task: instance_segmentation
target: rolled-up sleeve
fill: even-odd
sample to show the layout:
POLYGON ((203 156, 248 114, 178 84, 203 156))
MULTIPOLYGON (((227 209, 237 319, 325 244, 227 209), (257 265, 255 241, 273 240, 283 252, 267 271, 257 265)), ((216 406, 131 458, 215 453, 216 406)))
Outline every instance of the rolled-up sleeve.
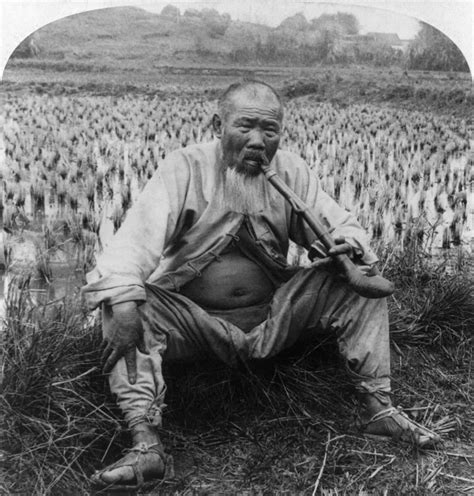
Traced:
POLYGON ((87 283, 81 291, 88 308, 92 310, 102 303, 111 305, 127 301, 145 302, 146 298, 144 282, 157 267, 167 242, 173 235, 179 210, 179 205, 182 196, 178 190, 181 178, 176 177, 176 170, 183 169, 177 166, 181 156, 177 154, 172 154, 158 169, 147 184, 137 200, 127 213, 122 225, 97 259, 96 267, 86 275, 87 283))
MULTIPOLYGON (((352 246, 356 254, 364 264, 371 265, 379 260, 370 247, 369 239, 367 234, 354 215, 337 204, 335 200, 322 190, 316 172, 310 169, 301 159, 296 169, 295 180, 293 186, 295 192, 306 204, 319 221, 327 230, 333 238, 343 236, 348 243, 352 246)), ((302 218, 293 212, 291 217, 290 230, 290 236, 293 241, 311 251, 312 255, 323 257, 328 253, 324 246, 302 218)))

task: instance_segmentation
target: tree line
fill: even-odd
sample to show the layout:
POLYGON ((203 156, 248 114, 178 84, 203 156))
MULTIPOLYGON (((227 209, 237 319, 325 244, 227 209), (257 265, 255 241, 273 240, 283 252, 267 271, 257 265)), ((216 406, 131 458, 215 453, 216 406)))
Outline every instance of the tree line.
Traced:
POLYGON ((391 66, 396 65, 413 70, 456 71, 469 72, 469 67, 460 49, 445 34, 428 24, 420 22, 420 31, 404 50, 401 44, 391 44, 387 34, 387 39, 360 35, 358 20, 351 14, 339 13, 334 15, 325 14, 308 22, 301 13, 286 20, 263 41, 259 38, 252 40, 247 46, 237 48, 231 52, 230 58, 233 63, 244 63, 257 62, 261 63, 311 65, 318 63, 331 64, 335 63, 344 64, 355 63, 379 66, 391 66))
MULTIPOLYGON (((339 12, 335 14, 324 14, 308 21, 301 12, 284 20, 277 28, 260 30, 256 25, 239 26, 244 36, 244 43, 234 43, 233 47, 223 56, 232 64, 310 65, 321 64, 348 64, 353 63, 380 66, 391 66, 396 65, 413 70, 458 71, 469 72, 469 67, 462 53, 456 45, 440 31, 428 24, 420 22, 420 29, 416 37, 403 50, 398 35, 380 34, 379 36, 361 35, 359 22, 353 14, 339 12)), ((162 11, 160 15, 166 18, 198 25, 202 34, 215 42, 217 47, 220 40, 232 43, 232 37, 226 35, 233 22, 229 14, 221 14, 214 9, 188 9, 182 14, 177 7, 168 5, 162 11)), ((12 54, 12 58, 28 58, 41 56, 41 47, 34 32, 24 40, 12 54)), ((221 62, 223 53, 208 49, 203 51, 198 39, 196 46, 196 53, 207 59, 218 56, 221 62)))

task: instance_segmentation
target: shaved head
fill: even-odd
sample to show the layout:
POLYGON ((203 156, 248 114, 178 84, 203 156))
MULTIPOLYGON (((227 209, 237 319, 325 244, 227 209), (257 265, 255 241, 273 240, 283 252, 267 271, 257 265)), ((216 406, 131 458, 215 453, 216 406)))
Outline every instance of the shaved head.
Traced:
POLYGON ((218 101, 218 112, 221 118, 225 120, 230 112, 231 112, 234 104, 234 99, 238 96, 244 95, 244 96, 258 100, 264 103, 273 104, 277 103, 280 110, 279 115, 281 121, 283 117, 283 105, 281 97, 273 87, 263 81, 255 80, 243 80, 243 81, 235 83, 229 86, 221 96, 218 101))

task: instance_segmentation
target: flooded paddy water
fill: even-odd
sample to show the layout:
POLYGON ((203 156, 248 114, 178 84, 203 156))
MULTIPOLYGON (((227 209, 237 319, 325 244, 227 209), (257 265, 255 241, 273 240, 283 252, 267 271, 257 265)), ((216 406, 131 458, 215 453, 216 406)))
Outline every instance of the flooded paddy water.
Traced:
MULTIPOLYGON (((58 97, 32 96, 21 99, 11 94, 5 105, 0 165, 4 186, 4 229, 1 246, 0 272, 3 281, 0 297, 3 301, 13 280, 27 286, 33 302, 53 301, 77 290, 84 282, 84 274, 93 264, 95 255, 113 234, 161 159, 173 149, 213 138, 210 124, 215 102, 183 98, 156 99, 147 97, 58 97)), ((414 236, 432 256, 445 257, 454 251, 472 249, 474 206, 472 202, 474 139, 472 131, 463 120, 443 118, 426 113, 359 105, 343 108, 302 98, 288 102, 281 146, 302 156, 320 178, 322 187, 344 207, 355 213, 370 235, 375 247, 392 246, 401 252, 414 236)), ((305 263, 304 253, 292 246, 289 257, 291 262, 305 263)))

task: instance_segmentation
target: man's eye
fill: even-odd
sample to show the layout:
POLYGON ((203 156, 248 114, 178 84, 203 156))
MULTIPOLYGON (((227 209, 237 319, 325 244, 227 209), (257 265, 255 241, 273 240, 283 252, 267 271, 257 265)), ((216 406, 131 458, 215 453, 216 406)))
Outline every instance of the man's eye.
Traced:
POLYGON ((250 130, 252 128, 248 125, 240 125, 239 128, 240 130, 245 131, 245 132, 250 130))
POLYGON ((267 129, 266 131, 265 129, 265 134, 270 137, 272 137, 276 135, 277 133, 278 132, 274 129, 267 129))

